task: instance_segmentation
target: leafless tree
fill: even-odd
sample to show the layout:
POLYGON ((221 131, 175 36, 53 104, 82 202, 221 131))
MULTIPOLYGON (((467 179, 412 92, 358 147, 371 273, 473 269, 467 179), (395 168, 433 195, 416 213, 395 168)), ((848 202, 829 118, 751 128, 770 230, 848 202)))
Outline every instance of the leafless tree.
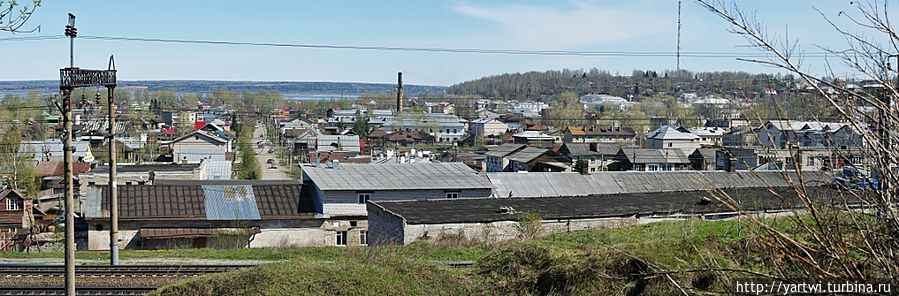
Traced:
MULTIPOLYGON (((800 206, 789 218, 789 228, 780 227, 767 220, 747 213, 746 219, 758 232, 732 253, 735 258, 748 254, 763 255, 762 264, 746 264, 736 268, 710 265, 698 270, 719 272, 719 276, 733 278, 752 276, 784 280, 806 279, 826 281, 846 280, 863 282, 888 281, 896 287, 899 273, 899 213, 896 206, 897 182, 896 162, 898 157, 896 127, 899 120, 895 106, 899 93, 892 79, 896 73, 889 60, 899 57, 899 38, 891 23, 889 1, 874 0, 849 2, 851 9, 833 16, 817 11, 846 44, 845 50, 816 46, 833 57, 822 65, 829 78, 821 78, 810 71, 803 60, 803 53, 797 41, 770 33, 756 14, 743 10, 735 3, 712 0, 696 0, 700 5, 726 22, 732 33, 745 37, 748 45, 770 54, 768 59, 743 59, 748 62, 766 65, 794 75, 801 83, 814 89, 814 100, 809 100, 809 107, 847 123, 862 138, 862 146, 834 148, 833 155, 855 153, 880 183, 876 189, 820 190, 820 186, 809 186, 810 173, 801 171, 797 164, 793 173, 784 175, 793 185, 788 198, 800 206), (843 63, 854 75, 841 79, 830 70, 832 62, 843 63)), ((749 208, 723 192, 717 192, 715 198, 742 213, 749 208)), ((747 258, 736 258, 737 264, 746 263, 747 258)))
POLYGON ((36 9, 42 4, 42 0, 31 0, 31 4, 23 4, 15 0, 0 0, 0 31, 5 31, 15 33, 23 33, 40 32, 40 26, 23 30, 22 28, 27 22, 33 14, 36 9))

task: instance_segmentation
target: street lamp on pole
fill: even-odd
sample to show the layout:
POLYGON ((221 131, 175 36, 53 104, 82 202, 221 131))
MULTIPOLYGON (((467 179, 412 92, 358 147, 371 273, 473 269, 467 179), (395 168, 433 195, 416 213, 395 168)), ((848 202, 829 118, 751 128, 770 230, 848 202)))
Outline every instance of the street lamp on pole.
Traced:
POLYGON ((75 26, 75 22, 76 16, 69 12, 68 17, 68 22, 65 28, 65 36, 70 37, 70 68, 74 68, 73 47, 74 39, 77 35, 77 29, 75 26))
MULTIPOLYGON (((64 124, 65 134, 64 139, 65 185, 65 245, 64 249, 65 257, 65 288, 67 296, 74 296, 76 292, 75 289, 75 261, 74 212, 73 153, 74 149, 73 144, 72 105, 71 94, 74 88, 68 85, 63 85, 61 76, 61 89, 64 99, 63 109, 64 113, 64 124)), ((74 66, 73 51, 74 38, 78 35, 75 26, 75 16, 69 12, 68 17, 68 22, 65 28, 65 36, 70 37, 70 65, 69 70, 73 70, 74 66)))

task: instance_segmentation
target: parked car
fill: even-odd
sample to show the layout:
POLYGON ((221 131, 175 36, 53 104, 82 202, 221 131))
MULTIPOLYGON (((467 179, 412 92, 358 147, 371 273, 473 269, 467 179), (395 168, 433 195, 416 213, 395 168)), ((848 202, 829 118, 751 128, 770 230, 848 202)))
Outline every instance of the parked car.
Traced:
POLYGON ((845 190, 854 189, 879 189, 879 182, 876 178, 872 178, 870 173, 863 169, 852 166, 844 166, 834 178, 834 188, 845 190))

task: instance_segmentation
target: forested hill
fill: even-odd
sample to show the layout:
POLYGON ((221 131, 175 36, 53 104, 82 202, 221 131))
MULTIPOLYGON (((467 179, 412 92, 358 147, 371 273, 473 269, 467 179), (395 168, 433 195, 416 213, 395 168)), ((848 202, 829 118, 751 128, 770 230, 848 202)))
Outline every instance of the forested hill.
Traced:
MULTIPOLYGON (((119 87, 146 87, 150 90, 169 90, 179 92, 192 92, 205 93, 214 90, 248 91, 275 91, 284 94, 337 94, 352 95, 390 93, 395 92, 396 84, 343 82, 276 82, 239 81, 169 80, 153 80, 151 81, 119 81, 119 87)), ((19 94, 32 90, 53 92, 58 90, 58 81, 45 80, 37 81, 0 81, 0 94, 6 93, 19 94)), ((446 88, 442 86, 404 85, 404 92, 411 95, 428 94, 442 94, 446 88)))
POLYGON ((782 88, 789 83, 789 77, 781 77, 768 74, 754 74, 743 72, 691 72, 686 70, 657 72, 636 70, 629 76, 615 75, 594 68, 588 71, 567 69, 559 71, 531 72, 494 75, 449 86, 448 92, 452 94, 511 99, 537 99, 544 100, 566 91, 572 91, 579 94, 592 93, 605 93, 623 97, 630 95, 649 95, 659 92, 673 94, 682 90, 686 92, 714 92, 718 93, 747 92, 761 92, 767 87, 782 88))

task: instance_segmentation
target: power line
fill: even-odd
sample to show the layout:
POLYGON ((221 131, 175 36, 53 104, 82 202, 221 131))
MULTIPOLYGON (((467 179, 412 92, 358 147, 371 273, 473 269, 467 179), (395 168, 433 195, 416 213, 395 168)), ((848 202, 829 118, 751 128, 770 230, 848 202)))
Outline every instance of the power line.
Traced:
MULTIPOLYGON (((83 39, 105 41, 140 42, 213 45, 240 46, 253 46, 287 48, 352 50, 387 51, 414 52, 449 53, 482 54, 513 55, 569 56, 608 57, 676 57, 716 58, 761 57, 771 57, 772 55, 762 52, 748 52, 744 53, 728 52, 691 52, 641 51, 585 51, 563 50, 535 50, 513 49, 465 48, 435 47, 378 46, 362 45, 314 44, 294 43, 254 42, 213 40, 178 39, 86 35, 77 37, 83 39)), ((0 38, 0 41, 38 41, 62 39, 66 36, 49 35, 51 36, 39 36, 0 38)), ((828 52, 810 52, 803 54, 803 57, 828 57, 828 52)))

